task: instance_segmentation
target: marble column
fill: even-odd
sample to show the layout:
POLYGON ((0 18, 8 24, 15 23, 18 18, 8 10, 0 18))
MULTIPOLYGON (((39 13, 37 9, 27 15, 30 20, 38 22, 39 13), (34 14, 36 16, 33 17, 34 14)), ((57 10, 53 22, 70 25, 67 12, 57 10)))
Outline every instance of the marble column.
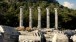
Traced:
POLYGON ((58 29, 58 19, 57 8, 53 8, 55 9, 55 29, 58 29))
POLYGON ((20 6, 20 18, 19 27, 23 27, 23 6, 20 6))
POLYGON ((38 28, 41 28, 41 10, 39 6, 38 9, 38 28))
POLYGON ((29 7, 29 27, 32 28, 32 9, 33 8, 29 7))
POLYGON ((47 28, 50 28, 50 19, 49 15, 50 17, 49 8, 46 8, 47 14, 46 14, 47 16, 46 21, 47 19, 46 24, 47 22, 47 28))

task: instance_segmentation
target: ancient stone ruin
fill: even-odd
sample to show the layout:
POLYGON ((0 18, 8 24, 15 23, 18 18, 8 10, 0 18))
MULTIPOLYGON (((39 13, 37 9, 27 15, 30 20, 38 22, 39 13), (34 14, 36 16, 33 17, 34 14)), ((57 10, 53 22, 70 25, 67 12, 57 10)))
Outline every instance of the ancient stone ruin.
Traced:
POLYGON ((47 25, 46 26, 48 27, 44 28, 41 28, 41 7, 37 7, 38 13, 38 26, 37 27, 33 27, 32 24, 33 19, 32 21, 32 14, 33 16, 32 11, 32 7, 29 7, 29 27, 25 28, 23 25, 23 6, 21 6, 20 9, 20 16, 19 27, 15 28, 17 27, 4 26, 0 25, 0 41, 3 42, 71 42, 68 40, 73 40, 71 41, 76 42, 76 38, 75 40, 76 36, 76 32, 74 29, 75 33, 74 32, 73 35, 71 36, 67 36, 71 34, 72 34, 72 33, 71 33, 67 31, 65 32, 66 31, 62 31, 58 30, 58 19, 57 8, 54 8, 55 12, 55 28, 50 28, 50 24, 51 26, 50 21, 50 15, 49 17, 50 13, 49 10, 50 10, 47 6, 46 9, 46 16, 47 14, 46 21, 47 19, 46 23, 47 25), (67 32, 67 33, 66 34, 66 32, 67 32))

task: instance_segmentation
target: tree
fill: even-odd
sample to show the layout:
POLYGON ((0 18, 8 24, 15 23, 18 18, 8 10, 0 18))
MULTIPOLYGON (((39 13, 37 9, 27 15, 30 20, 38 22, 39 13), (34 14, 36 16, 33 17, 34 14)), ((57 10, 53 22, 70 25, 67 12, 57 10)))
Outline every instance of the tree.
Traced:
POLYGON ((51 23, 50 27, 54 27, 54 23, 55 25, 54 20, 54 16, 55 18, 54 13, 54 8, 58 8, 59 24, 59 26, 62 28, 71 28, 71 29, 76 27, 75 20, 76 22, 75 18, 76 20, 76 10, 70 9, 61 5, 55 0, 10 0, 10 2, 6 2, 9 0, 0 0, 1 4, 0 2, 0 18, 1 16, 0 20, 0 24, 5 25, 14 26, 18 26, 19 24, 19 8, 20 6, 24 6, 24 17, 23 15, 24 19, 24 26, 27 27, 29 23, 29 16, 28 18, 29 14, 29 7, 33 7, 32 13, 33 15, 33 26, 37 26, 37 19, 38 19, 37 15, 38 17, 37 13, 38 15, 37 8, 39 5, 41 8, 42 22, 41 20, 42 24, 42 27, 46 27, 46 7, 49 7, 50 9, 50 25, 51 23))

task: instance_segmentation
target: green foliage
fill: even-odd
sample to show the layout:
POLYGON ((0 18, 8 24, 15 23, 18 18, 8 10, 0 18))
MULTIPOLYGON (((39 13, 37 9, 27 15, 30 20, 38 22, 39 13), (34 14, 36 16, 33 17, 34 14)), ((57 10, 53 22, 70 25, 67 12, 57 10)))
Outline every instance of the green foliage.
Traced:
POLYGON ((29 23, 29 16, 28 18, 29 14, 29 7, 34 7, 32 8, 33 20, 33 26, 37 26, 38 13, 37 8, 39 5, 41 8, 42 22, 41 20, 42 24, 42 27, 46 27, 46 7, 49 7, 50 11, 50 25, 51 23, 50 27, 54 27, 54 23, 55 25, 54 20, 54 8, 58 8, 59 24, 59 27, 63 28, 67 28, 65 29, 70 28, 75 28, 76 26, 75 20, 76 22, 75 18, 76 20, 76 10, 70 9, 68 9, 68 8, 61 5, 55 0, 12 0, 14 1, 10 0, 12 1, 4 0, 0 0, 0 24, 3 25, 16 26, 20 25, 19 24, 19 8, 20 6, 24 6, 24 10, 22 11, 24 11, 23 15, 24 19, 24 26, 27 27, 29 23))

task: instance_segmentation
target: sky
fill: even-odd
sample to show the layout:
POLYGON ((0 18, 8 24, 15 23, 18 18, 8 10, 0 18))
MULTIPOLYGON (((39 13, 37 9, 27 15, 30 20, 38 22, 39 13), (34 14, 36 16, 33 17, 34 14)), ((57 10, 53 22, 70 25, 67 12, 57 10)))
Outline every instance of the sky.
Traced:
POLYGON ((59 3, 65 7, 72 8, 70 9, 75 9, 76 11, 76 0, 57 0, 59 3))

